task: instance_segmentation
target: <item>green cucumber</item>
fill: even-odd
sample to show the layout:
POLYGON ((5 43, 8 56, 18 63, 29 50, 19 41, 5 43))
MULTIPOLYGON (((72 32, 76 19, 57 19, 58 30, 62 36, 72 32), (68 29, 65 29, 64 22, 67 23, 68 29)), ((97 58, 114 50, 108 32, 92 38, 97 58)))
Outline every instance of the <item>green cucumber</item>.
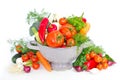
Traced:
POLYGON ((12 62, 15 63, 16 63, 16 59, 21 57, 21 54, 17 54, 19 53, 15 54, 12 58, 12 62))

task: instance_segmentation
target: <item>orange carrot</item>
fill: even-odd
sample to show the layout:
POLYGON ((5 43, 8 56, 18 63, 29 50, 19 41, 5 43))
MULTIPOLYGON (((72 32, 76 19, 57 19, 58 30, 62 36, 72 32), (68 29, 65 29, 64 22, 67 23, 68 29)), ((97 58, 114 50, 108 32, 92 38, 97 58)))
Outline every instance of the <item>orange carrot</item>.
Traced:
POLYGON ((46 58, 45 60, 45 56, 44 58, 40 51, 38 51, 37 50, 36 55, 41 63, 45 68, 46 70, 51 71, 52 69, 50 64, 46 58))

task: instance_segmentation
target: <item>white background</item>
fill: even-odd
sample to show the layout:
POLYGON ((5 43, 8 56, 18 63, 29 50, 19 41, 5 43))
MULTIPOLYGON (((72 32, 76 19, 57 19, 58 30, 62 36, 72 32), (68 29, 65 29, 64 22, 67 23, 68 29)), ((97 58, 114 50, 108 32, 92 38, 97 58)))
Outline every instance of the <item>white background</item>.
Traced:
POLYGON ((120 57, 119 59, 120 53, 119 49, 120 47, 120 40, 119 36, 120 32, 119 28, 120 26, 120 17, 119 4, 119 0, 2 0, 4 1, 0 1, 0 63, 0 80, 49 80, 115 80, 115 78, 119 79, 120 69, 120 57), (28 12, 35 9, 39 12, 43 9, 44 7, 46 11, 49 11, 53 13, 56 13, 63 16, 75 14, 75 15, 79 15, 83 12, 85 13, 84 17, 86 17, 88 22, 90 22, 91 26, 91 28, 88 34, 89 37, 93 40, 96 45, 98 45, 102 46, 107 53, 117 62, 117 64, 111 67, 110 67, 106 70, 101 71, 96 73, 92 73, 84 72, 78 73, 73 70, 62 71, 56 72, 58 71, 47 72, 41 65, 41 69, 36 71, 32 71, 31 73, 27 74, 15 74, 9 73, 7 67, 8 69, 10 62, 11 64, 11 58, 13 54, 10 51, 10 46, 7 42, 7 40, 12 39, 17 39, 30 37, 29 34, 28 30, 30 26, 28 25, 26 21, 26 17, 28 12))

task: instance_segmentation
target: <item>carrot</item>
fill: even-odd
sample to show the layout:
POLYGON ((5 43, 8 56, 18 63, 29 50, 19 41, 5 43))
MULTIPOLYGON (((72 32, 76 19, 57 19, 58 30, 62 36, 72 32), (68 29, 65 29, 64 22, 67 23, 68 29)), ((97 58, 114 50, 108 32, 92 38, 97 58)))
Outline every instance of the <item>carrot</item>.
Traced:
POLYGON ((88 23, 86 23, 86 26, 81 29, 80 32, 81 34, 86 35, 90 28, 90 24, 88 23))
POLYGON ((46 58, 44 57, 43 56, 39 50, 38 52, 37 50, 36 55, 41 63, 45 68, 46 70, 51 71, 52 69, 50 64, 46 58))

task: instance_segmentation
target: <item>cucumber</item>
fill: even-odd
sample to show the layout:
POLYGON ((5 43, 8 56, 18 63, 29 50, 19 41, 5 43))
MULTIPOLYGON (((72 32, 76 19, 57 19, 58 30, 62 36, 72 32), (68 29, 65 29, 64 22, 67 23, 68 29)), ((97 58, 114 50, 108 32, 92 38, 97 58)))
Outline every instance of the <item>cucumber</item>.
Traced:
POLYGON ((15 54, 12 58, 12 62, 15 63, 16 63, 16 59, 21 57, 21 54, 17 54, 19 53, 15 54))

